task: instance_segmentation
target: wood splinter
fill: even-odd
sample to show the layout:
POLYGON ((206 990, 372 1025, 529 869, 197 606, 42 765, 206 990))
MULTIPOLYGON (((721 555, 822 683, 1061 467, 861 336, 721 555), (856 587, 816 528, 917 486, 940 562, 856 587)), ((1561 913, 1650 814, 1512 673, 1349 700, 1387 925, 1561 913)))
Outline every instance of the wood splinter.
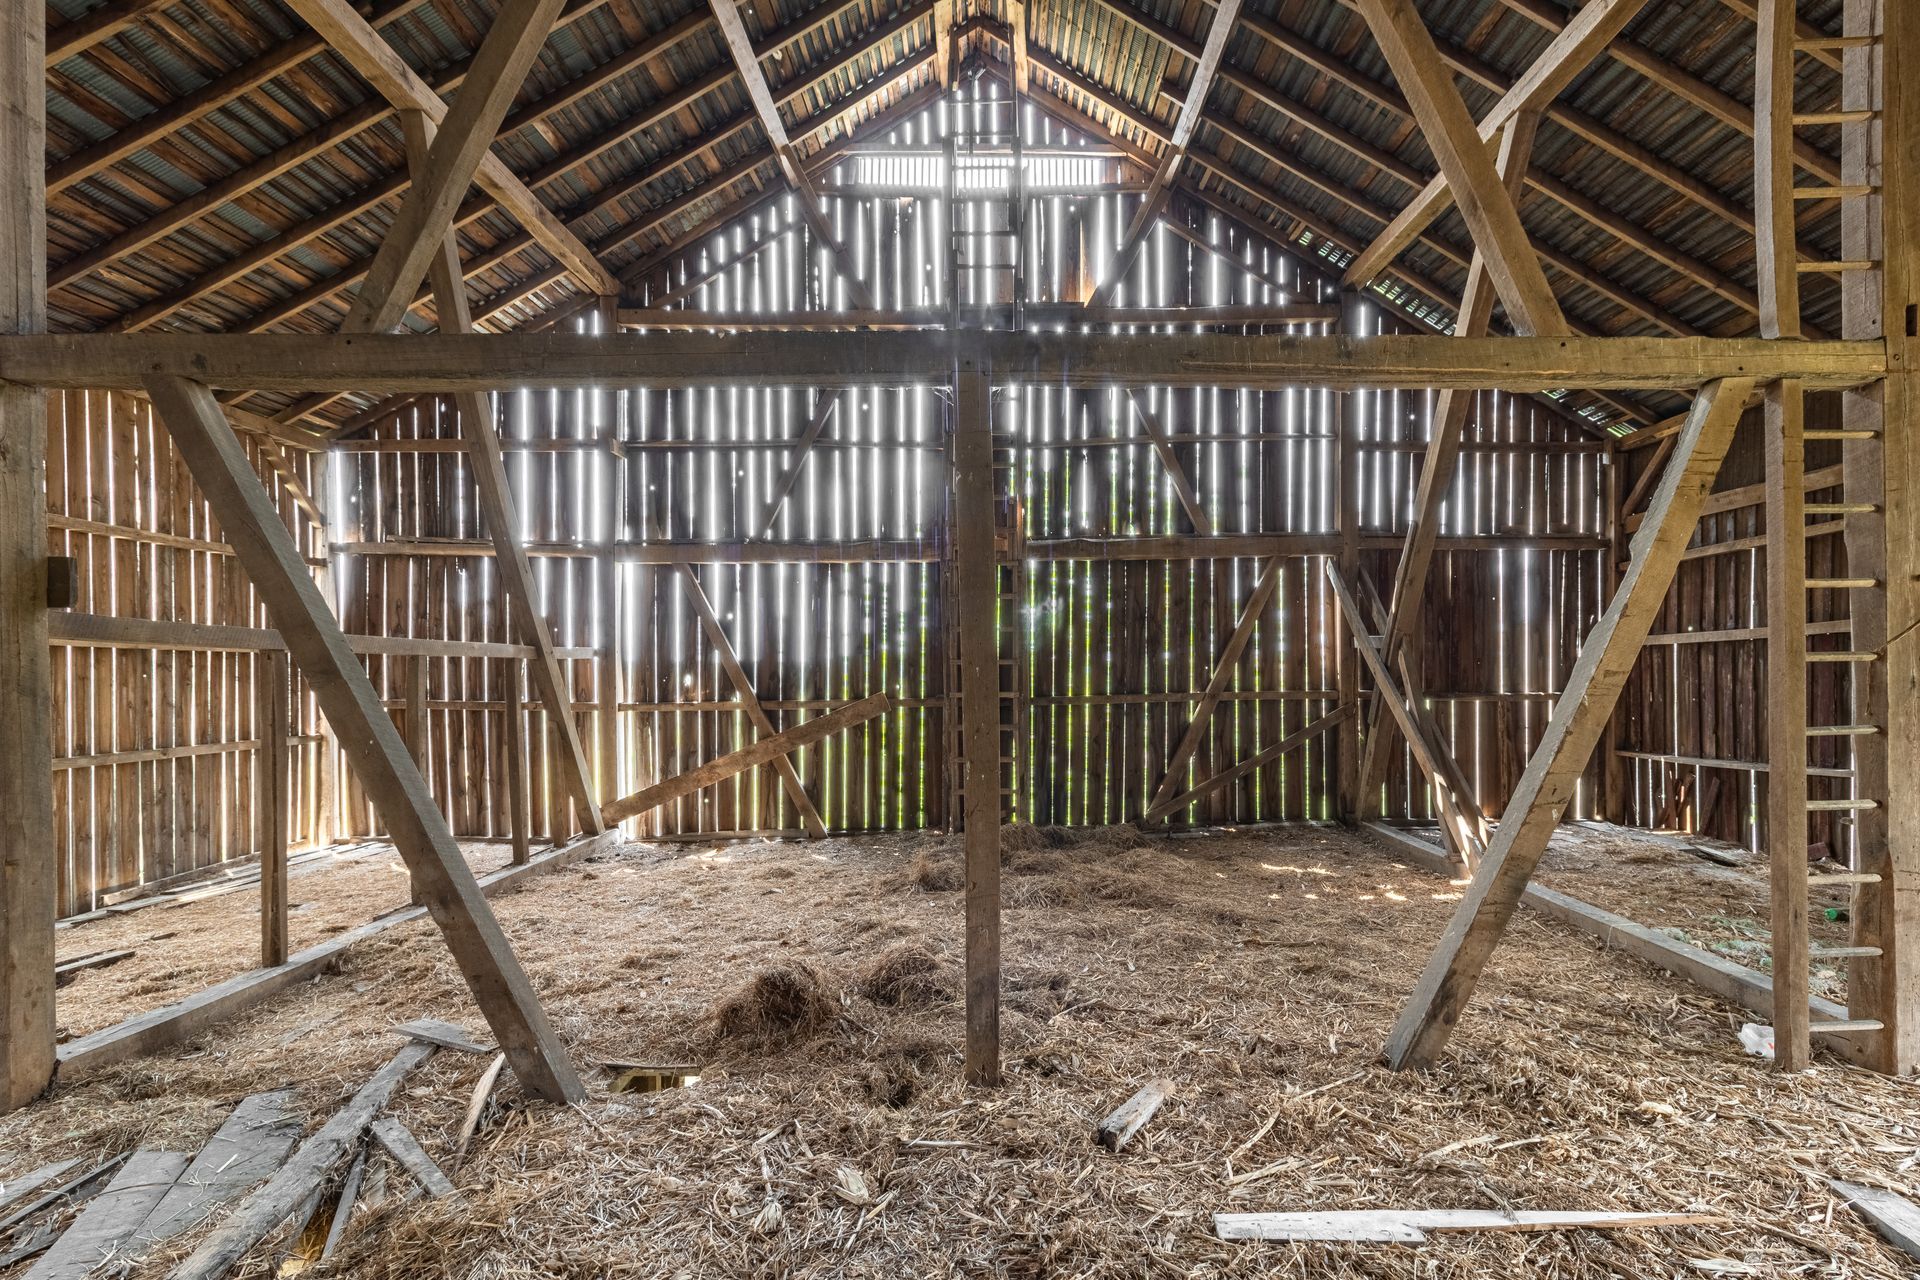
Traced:
POLYGON ((1148 1083, 1102 1121, 1094 1130, 1094 1139, 1098 1145, 1117 1153, 1150 1121, 1170 1095, 1173 1088, 1172 1081, 1157 1079, 1148 1083))

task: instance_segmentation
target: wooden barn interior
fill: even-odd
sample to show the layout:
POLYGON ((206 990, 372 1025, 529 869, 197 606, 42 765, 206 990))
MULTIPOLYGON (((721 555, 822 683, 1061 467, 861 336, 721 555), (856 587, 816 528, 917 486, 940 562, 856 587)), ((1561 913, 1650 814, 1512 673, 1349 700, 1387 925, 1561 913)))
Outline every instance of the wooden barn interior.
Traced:
POLYGON ((1920 1255, 1920 434, 1920 253, 1920 63, 1920 3, 1855 0, 0 0, 0 1277, 1707 1276, 1902 1277, 1920 1255))

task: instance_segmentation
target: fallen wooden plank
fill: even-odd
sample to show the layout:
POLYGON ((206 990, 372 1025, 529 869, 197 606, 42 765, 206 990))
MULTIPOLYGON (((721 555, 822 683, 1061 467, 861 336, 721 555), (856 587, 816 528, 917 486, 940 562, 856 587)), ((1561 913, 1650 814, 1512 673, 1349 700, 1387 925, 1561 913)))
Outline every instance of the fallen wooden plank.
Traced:
POLYGON ((391 1117, 383 1117, 372 1125, 373 1136, 430 1198, 438 1198, 456 1194, 455 1187, 434 1161, 426 1154, 412 1134, 401 1122, 391 1117))
POLYGON ((413 1040, 460 1052, 483 1055, 495 1052, 495 1046, 478 1042, 462 1027, 438 1019, 422 1018, 393 1026, 389 1029, 413 1040))
POLYGON ((40 1260, 27 1272, 27 1280, 83 1280, 103 1264, 119 1258, 157 1203, 177 1181, 189 1163, 186 1154, 150 1150, 135 1151, 101 1193, 93 1198, 40 1260))
MULTIPOLYGON (((425 917, 425 908, 413 907, 400 910, 292 955, 284 965, 254 970, 205 989, 175 1003, 68 1042, 57 1049, 60 1078, 112 1064, 180 1042, 320 974, 333 965, 352 944, 401 924, 425 917)), ((490 896, 513 887, 536 875, 559 869, 619 843, 617 835, 609 832, 582 838, 516 866, 507 867, 478 879, 482 891, 490 896)))
MULTIPOLYGON (((1592 937, 1687 980, 1750 1011, 1770 1017, 1772 1006, 1772 988, 1769 976, 1567 894, 1532 883, 1522 893, 1521 903, 1592 937)), ((1452 878, 1459 873, 1438 847, 1409 832, 1375 822, 1363 825, 1421 867, 1452 878)), ((1809 998, 1813 1021, 1844 1021, 1848 1017, 1844 1007, 1818 997, 1809 998)), ((1821 1041, 1850 1058, 1857 1052, 1857 1041, 1843 1032, 1821 1033, 1821 1041)))
POLYGON ((52 1222, 43 1224, 28 1238, 0 1256, 0 1269, 11 1267, 44 1251, 57 1241, 59 1233, 52 1222))
POLYGON ((1920 1260, 1920 1206, 1892 1192, 1835 1179, 1828 1179, 1831 1190, 1871 1223, 1883 1238, 1909 1256, 1920 1260))
POLYGON ((27 1201, 0 1221, 0 1232, 5 1232, 32 1218, 46 1209, 64 1200, 76 1203, 89 1198, 104 1186, 107 1178, 127 1160, 129 1154, 123 1153, 99 1164, 67 1180, 56 1185, 27 1201))
POLYGON ((90 969, 111 966, 133 956, 135 951, 128 949, 95 952, 58 963, 55 969, 55 987, 65 986, 82 972, 90 969))
POLYGON ((80 1163, 78 1157, 43 1165, 19 1177, 0 1184, 0 1212, 4 1212, 36 1190, 57 1179, 80 1163))
MULTIPOLYGON (((324 1262, 330 1258, 344 1235, 360 1193, 367 1167, 367 1150, 363 1145, 356 1155, 343 1184, 318 1261, 324 1262)), ((376 1126, 388 1122, 383 1120, 376 1122, 376 1126)))
POLYGON ((195 1252, 171 1273, 173 1280, 220 1280, 256 1245, 279 1226, 320 1186, 351 1147, 357 1144, 403 1078, 437 1051, 434 1046, 411 1041, 369 1079, 365 1085, 285 1162, 264 1185, 250 1194, 195 1252))
POLYGON ((1145 1124, 1155 1115, 1172 1091, 1171 1080, 1157 1079, 1149 1082, 1095 1127, 1094 1138, 1099 1145, 1114 1153, 1120 1151, 1145 1124))
POLYGON ((797 726, 759 739, 742 749, 714 759, 601 807, 604 817, 610 823, 627 820, 680 797, 709 786, 888 711, 892 704, 887 694, 876 694, 844 705, 797 726))
POLYGON ((279 1168, 300 1137, 301 1122, 291 1109, 295 1094, 293 1089, 254 1094, 242 1100, 192 1160, 184 1175, 154 1206, 137 1233, 141 1242, 150 1247, 185 1233, 279 1168))
POLYGON ((450 1166, 452 1174, 457 1175, 466 1155, 469 1144, 478 1126, 505 1063, 505 1055, 497 1055, 476 1084, 456 1140, 450 1166))
POLYGON ((1603 1229, 1634 1229, 1662 1226, 1710 1224, 1725 1221, 1719 1215, 1695 1213, 1645 1213, 1594 1211, 1413 1210, 1362 1210, 1285 1213, 1214 1213, 1215 1233, 1221 1240, 1423 1242, 1432 1231, 1537 1231, 1603 1229))

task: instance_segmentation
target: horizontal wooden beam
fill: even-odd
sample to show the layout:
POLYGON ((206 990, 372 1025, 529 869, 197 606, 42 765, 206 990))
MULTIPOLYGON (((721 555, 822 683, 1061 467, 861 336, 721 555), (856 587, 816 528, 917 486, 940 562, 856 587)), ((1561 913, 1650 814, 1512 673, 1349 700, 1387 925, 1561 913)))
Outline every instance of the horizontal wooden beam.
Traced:
POLYGON ((223 388, 266 391, 447 391, 515 387, 591 388, 616 383, 653 385, 912 386, 946 382, 954 367, 987 369, 1001 383, 1037 382, 1061 386, 1158 385, 1280 389, 1305 385, 1341 388, 1455 387, 1530 392, 1565 389, 1686 390, 1720 378, 1802 378, 1811 389, 1845 388, 1879 380, 1887 371, 1884 341, 1775 341, 1753 338, 1460 338, 1431 335, 1050 334, 970 332, 586 335, 559 333, 485 335, 101 334, 0 336, 0 379, 51 388, 134 389, 154 375, 178 375, 223 388))
MULTIPOLYGON (((223 651, 279 652, 286 648, 278 630, 56 611, 48 614, 50 641, 57 645, 223 651)), ((396 636, 347 635, 348 646, 358 655, 371 655, 490 659, 522 659, 534 656, 530 646, 509 643, 396 636)), ((589 648, 556 649, 556 656, 565 659, 594 658, 596 650, 589 648)))
MULTIPOLYGON (((1606 947, 1622 950, 1752 1012, 1772 1017, 1772 984, 1769 976, 1562 892, 1533 883, 1522 892, 1522 904, 1601 941, 1606 947)), ((1443 850, 1411 832, 1371 821, 1364 828, 1413 864, 1451 879, 1458 873, 1443 850)), ((1848 1015, 1843 1007, 1815 996, 1809 1000, 1814 1021, 1845 1021, 1848 1015)), ((1848 1058, 1858 1056, 1850 1037, 1837 1033, 1822 1040, 1848 1058)))
MULTIPOLYGON (((1249 534, 1098 537, 1029 540, 1023 544, 1021 556, 1028 561, 1136 561, 1287 556, 1305 557, 1337 554, 1344 543, 1335 533, 1253 533, 1249 534)), ((927 563, 947 559, 945 547, 933 540, 854 540, 838 541, 616 542, 613 554, 623 562, 652 565, 711 564, 857 564, 886 562, 927 563)), ((1592 535, 1450 535, 1437 539, 1436 550, 1448 552, 1537 551, 1600 552, 1612 546, 1607 539, 1592 535)), ((338 543, 331 548, 337 554, 400 556, 487 557, 496 554, 491 542, 476 539, 338 543)), ((598 546, 574 543, 534 543, 525 549, 534 558, 590 558, 601 553, 598 546)), ((1382 551, 1399 549, 1402 538, 1378 533, 1359 538, 1361 550, 1382 551)))
MULTIPOLYGON (((1342 310, 1338 304, 1285 302, 1276 304, 1248 304, 1216 306, 1128 306, 1094 307, 1082 304, 1026 303, 1020 310, 1028 323, 1058 321, 1090 325, 1289 326, 1339 322, 1342 310)), ((632 307, 618 310, 618 323, 624 327, 657 330, 776 330, 939 329, 950 324, 949 310, 820 311, 726 314, 682 308, 632 307)), ((998 327, 1010 327, 1012 307, 961 308, 962 325, 988 320, 998 327)))

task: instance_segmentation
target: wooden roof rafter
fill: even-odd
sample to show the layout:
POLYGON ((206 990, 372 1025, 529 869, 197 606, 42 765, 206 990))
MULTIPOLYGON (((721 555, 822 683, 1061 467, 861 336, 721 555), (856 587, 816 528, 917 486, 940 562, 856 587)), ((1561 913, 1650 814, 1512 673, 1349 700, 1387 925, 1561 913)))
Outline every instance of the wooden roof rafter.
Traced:
POLYGON ((861 278, 846 245, 832 225, 818 193, 787 132, 787 128, 739 12, 737 0, 710 0, 712 9, 737 70, 747 88, 759 125, 789 186, 800 203, 806 219, 835 262, 840 278, 856 306, 870 308, 874 305, 871 290, 861 278))
MULTIPOLYGON (((153 300, 120 318, 119 327, 143 329, 343 225, 407 189, 406 173, 398 172, 216 268, 165 297, 153 300)), ((556 215, 572 233, 586 233, 588 220, 621 199, 689 164, 704 164, 717 148, 743 136, 754 121, 750 111, 703 137, 697 144, 622 180, 582 205, 556 215)), ((802 71, 777 92, 777 101, 788 103, 812 92, 862 58, 885 48, 889 40, 909 31, 932 10, 927 0, 919 0, 859 37, 825 65, 802 71)), ((687 107, 715 87, 710 76, 673 93, 613 131, 560 158, 528 177, 529 186, 541 186, 586 163, 616 143, 687 107)), ((357 280, 365 265, 359 262, 321 280, 239 322, 248 331, 272 327, 334 297, 357 280)), ((579 95, 570 85, 523 108, 504 123, 501 137, 537 122, 579 95)), ((496 268, 532 246, 527 237, 518 235, 466 263, 467 275, 496 268)), ((763 50, 787 47, 819 27, 819 19, 812 14, 758 44, 763 50)), ((458 213, 459 225, 468 225, 492 209, 491 201, 475 196, 458 213)), ((632 235, 618 230, 585 246, 599 256, 622 246, 632 235)), ((656 53, 683 38, 684 22, 644 43, 656 53)), ((555 271, 535 275, 536 287, 553 283, 555 271)), ((829 7, 837 15, 851 8, 849 0, 838 0, 829 7)), ((419 289, 414 302, 427 302, 427 290, 419 289)))
MULTIPOLYGON (((1568 181, 1537 164, 1528 172, 1528 185, 1582 221, 1640 251, 1677 275, 1751 314, 1758 313, 1754 291, 1711 264, 1605 208, 1602 202, 1577 190, 1568 181)), ((1696 177, 1563 100, 1547 105, 1546 118, 1608 155, 1671 189, 1677 196, 1750 235, 1754 229, 1752 213, 1696 177)), ((1407 126, 1415 124, 1415 114, 1398 91, 1269 17, 1248 11, 1241 25, 1279 52, 1339 84, 1407 126)), ((1273 88, 1229 68, 1222 77, 1276 111, 1418 191, 1428 179, 1379 165, 1370 145, 1355 146, 1353 137, 1312 110, 1291 102, 1273 88)), ((1184 56, 1198 57, 1198 46, 1189 38, 1125 0, 1097 0, 1105 9, 1184 56)), ((1455 72, 1499 95, 1513 91, 1516 81, 1435 33, 1442 57, 1455 72)), ((1615 292, 1613 300, 1678 333, 1689 329, 1661 320, 1665 308, 1615 292)), ((1801 214, 1802 225, 1818 219, 1820 210, 1810 207, 1801 214)), ((1573 275, 1582 265, 1563 261, 1555 265, 1573 275)), ((1223 113, 1213 112, 1208 122, 1221 127, 1223 113)), ((1544 24, 1544 15, 1528 11, 1526 15, 1544 24)), ((1351 10, 1359 0, 1337 0, 1351 10)))

